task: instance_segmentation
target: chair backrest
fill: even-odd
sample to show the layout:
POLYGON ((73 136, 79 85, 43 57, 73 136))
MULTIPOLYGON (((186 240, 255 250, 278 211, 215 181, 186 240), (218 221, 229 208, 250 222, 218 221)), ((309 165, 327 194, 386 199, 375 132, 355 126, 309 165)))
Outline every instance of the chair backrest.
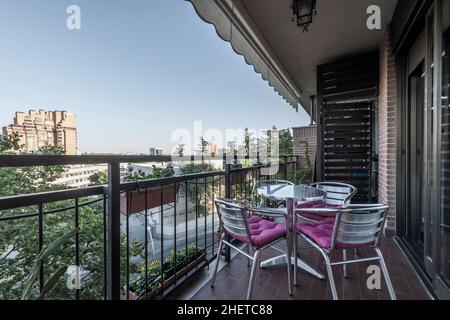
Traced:
POLYGON ((331 242, 332 249, 335 248, 336 244, 343 245, 348 245, 349 247, 363 245, 378 246, 385 222, 389 206, 380 204, 375 204, 371 206, 363 206, 359 208, 355 206, 350 209, 346 209, 342 210, 337 213, 331 242))
POLYGON ((221 228, 229 235, 240 240, 245 237, 251 243, 251 234, 248 225, 246 210, 245 206, 240 202, 234 200, 226 199, 215 199, 215 203, 220 221, 221 228))
POLYGON ((257 194, 257 189, 263 186, 278 185, 295 185, 292 182, 283 180, 265 180, 261 181, 255 181, 253 185, 251 196, 251 204, 254 206, 269 207, 265 202, 264 204, 265 200, 262 197, 257 194))
POLYGON ((310 186, 319 189, 323 190, 327 192, 327 196, 324 202, 329 205, 345 206, 349 204, 353 196, 357 193, 357 189, 353 186, 348 184, 336 182, 321 182, 310 184, 310 186))

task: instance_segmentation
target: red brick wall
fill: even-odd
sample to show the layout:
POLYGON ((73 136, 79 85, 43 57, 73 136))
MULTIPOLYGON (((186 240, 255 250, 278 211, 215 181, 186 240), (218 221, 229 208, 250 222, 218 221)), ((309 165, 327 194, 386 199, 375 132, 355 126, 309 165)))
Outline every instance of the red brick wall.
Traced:
POLYGON ((391 48, 389 26, 388 26, 380 48, 380 88, 378 104, 379 113, 378 126, 379 152, 379 179, 378 183, 379 191, 379 202, 387 204, 390 206, 387 223, 388 232, 392 234, 396 227, 396 221, 395 217, 396 211, 396 86, 395 63, 395 57, 391 53, 391 48))

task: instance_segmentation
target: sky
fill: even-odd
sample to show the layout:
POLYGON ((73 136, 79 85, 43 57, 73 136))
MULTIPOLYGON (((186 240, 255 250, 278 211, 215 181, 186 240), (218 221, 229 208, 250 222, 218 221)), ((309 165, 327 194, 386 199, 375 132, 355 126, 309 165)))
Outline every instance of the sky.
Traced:
POLYGON ((202 121, 203 129, 216 128, 220 130, 245 128, 264 129, 272 127, 285 128, 307 125, 310 119, 301 108, 296 112, 238 55, 234 52, 229 44, 218 37, 213 26, 202 21, 188 1, 180 0, 0 0, 0 127, 12 123, 15 111, 39 110, 66 110, 76 114, 78 122, 78 149, 83 152, 146 153, 151 146, 163 147, 165 153, 170 152, 176 142, 171 140, 172 133, 181 127, 193 131, 195 121, 202 121), (81 30, 70 30, 66 27, 67 7, 74 4, 81 8, 81 30))

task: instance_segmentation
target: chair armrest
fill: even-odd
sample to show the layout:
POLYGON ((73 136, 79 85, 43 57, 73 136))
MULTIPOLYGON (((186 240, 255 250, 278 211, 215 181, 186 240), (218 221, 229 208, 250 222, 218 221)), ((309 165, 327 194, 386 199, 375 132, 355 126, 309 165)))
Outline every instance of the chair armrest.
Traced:
POLYGON ((316 214, 325 213, 335 213, 339 211, 345 210, 347 208, 298 208, 294 210, 295 215, 296 214, 303 213, 312 213, 316 214))
POLYGON ((344 208, 342 209, 364 209, 369 208, 384 207, 387 205, 383 204, 377 203, 379 204, 349 204, 344 208))
POLYGON ((247 207, 246 209, 254 215, 259 216, 274 218, 278 218, 282 217, 285 218, 286 222, 288 222, 288 216, 287 209, 285 208, 259 208, 247 207))

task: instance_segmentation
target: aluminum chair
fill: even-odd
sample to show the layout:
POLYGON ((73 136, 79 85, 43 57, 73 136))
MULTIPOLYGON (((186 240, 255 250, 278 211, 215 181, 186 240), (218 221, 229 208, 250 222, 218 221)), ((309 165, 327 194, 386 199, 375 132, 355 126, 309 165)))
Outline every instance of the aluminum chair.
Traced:
POLYGON ((318 183, 313 183, 308 186, 317 188, 326 191, 327 193, 326 203, 330 205, 345 205, 349 204, 352 198, 357 192, 357 188, 349 184, 342 183, 338 182, 316 182, 318 183))
MULTIPOLYGON (((289 237, 286 231, 287 217, 286 213, 281 214, 286 220, 286 224, 280 224, 263 219, 261 216, 280 217, 279 211, 274 212, 269 209, 253 208, 247 208, 243 203, 234 200, 220 199, 216 199, 215 202, 220 221, 220 227, 221 233, 216 263, 214 269, 211 280, 211 287, 214 287, 217 272, 220 258, 222 251, 224 245, 233 249, 242 254, 252 261, 251 271, 247 294, 247 300, 251 300, 256 270, 260 262, 260 254, 264 250, 283 240, 287 241, 287 248, 291 247, 289 237), (250 251, 246 253, 225 239, 226 235, 237 240, 246 243, 250 249, 251 247, 254 254, 250 256, 250 251)), ((292 267, 290 263, 287 263, 289 295, 292 295, 292 284, 291 280, 292 272, 292 267)), ((286 256, 286 263, 290 260, 293 252, 289 249, 286 256)))
MULTIPOLYGON (((297 206, 297 216, 301 222, 312 222, 319 221, 330 218, 335 218, 337 210, 348 207, 353 197, 357 192, 357 189, 353 186, 348 184, 337 182, 320 182, 316 183, 313 183, 308 186, 326 191, 328 196, 323 201, 306 209, 315 209, 313 210, 304 210, 302 206, 297 206)), ((343 265, 344 277, 348 276, 346 265, 343 265)), ((347 251, 343 249, 343 259, 346 261, 347 251)), ((356 249, 354 253, 357 253, 356 249)), ((296 280, 295 275, 294 278, 296 280)))
POLYGON ((326 267, 332 295, 334 300, 338 299, 332 268, 334 266, 373 261, 379 261, 391 299, 396 300, 396 297, 382 253, 379 247, 382 233, 384 227, 389 206, 383 205, 375 205, 357 206, 355 205, 350 208, 343 209, 337 212, 335 219, 326 219, 321 221, 297 224, 297 230, 304 239, 321 253, 325 260, 326 267), (377 255, 373 257, 350 260, 346 260, 335 262, 331 262, 331 253, 336 250, 343 250, 365 248, 363 247, 373 248, 377 255))

